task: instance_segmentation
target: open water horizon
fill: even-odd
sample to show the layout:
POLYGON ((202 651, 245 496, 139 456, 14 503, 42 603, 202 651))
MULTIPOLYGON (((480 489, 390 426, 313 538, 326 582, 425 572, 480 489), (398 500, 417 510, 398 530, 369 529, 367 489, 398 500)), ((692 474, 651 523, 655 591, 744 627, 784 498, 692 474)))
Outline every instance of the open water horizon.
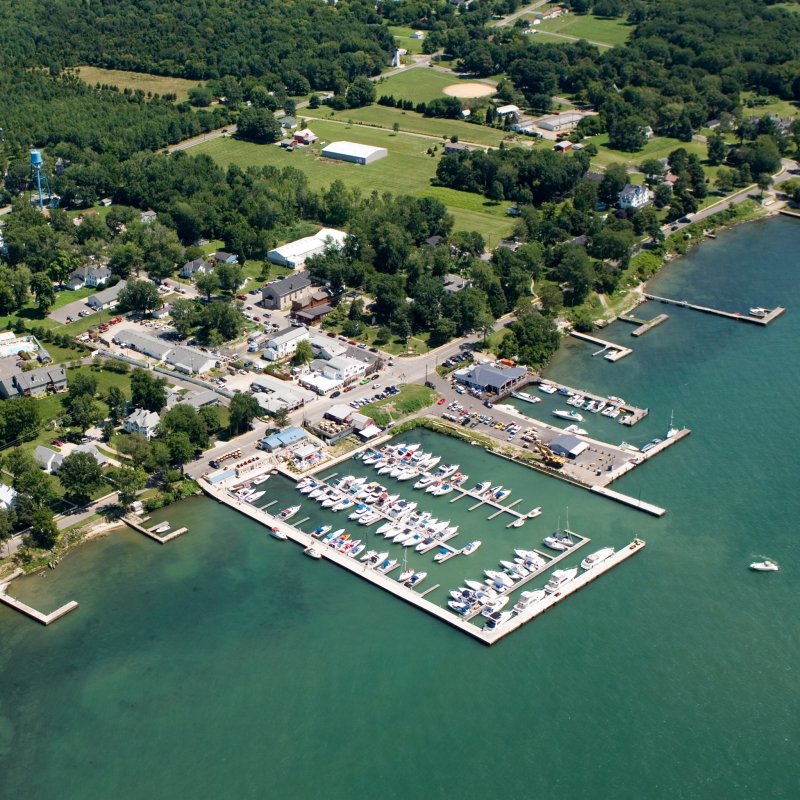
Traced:
MULTIPOLYGON (((81 546, 52 573, 15 582, 13 592, 46 612, 72 598, 81 608, 46 629, 0 606, 0 797, 96 799, 173 798, 456 798, 488 793, 516 800, 551 793, 563 798, 794 798, 800 795, 797 685, 800 660, 796 403, 799 396, 800 284, 796 278, 800 228, 795 220, 771 219, 727 231, 669 266, 650 285, 652 291, 732 310, 785 305, 787 313, 765 329, 656 303, 639 308, 642 317, 668 312, 670 320, 639 339, 630 338, 631 325, 617 322, 603 333, 634 348, 633 355, 615 364, 591 357, 592 345, 566 341, 546 374, 554 381, 622 397, 651 411, 633 430, 591 415, 584 425, 593 436, 641 445, 674 422, 693 434, 615 483, 613 488, 669 509, 659 520, 425 430, 405 435, 469 471, 471 484, 484 479, 511 486, 522 510, 542 505, 543 516, 511 531, 466 506, 404 488, 400 492, 462 524, 456 545, 480 537, 484 545, 475 555, 435 566, 431 554, 418 558, 439 595, 506 557, 523 542, 535 545, 561 521, 592 538, 579 557, 606 545, 620 546, 639 534, 648 548, 490 649, 326 561, 311 561, 294 545, 269 538, 263 527, 206 498, 193 498, 153 516, 189 527, 190 533, 162 548, 130 531, 81 546), (748 562, 773 557, 782 567, 778 574, 751 573, 748 562)), ((273 478, 263 487, 282 504, 299 497, 286 482, 273 478)), ((548 399, 542 405, 519 404, 520 410, 550 420, 548 399)), ((304 501, 312 517, 305 529, 325 518, 312 502, 304 501)), ((353 461, 346 471, 370 471, 353 461)))

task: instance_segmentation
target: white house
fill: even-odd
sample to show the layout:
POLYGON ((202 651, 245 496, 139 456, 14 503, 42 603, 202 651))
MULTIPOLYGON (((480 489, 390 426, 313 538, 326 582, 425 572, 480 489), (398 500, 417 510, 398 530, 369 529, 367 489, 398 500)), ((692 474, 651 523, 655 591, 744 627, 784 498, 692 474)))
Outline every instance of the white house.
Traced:
POLYGON ((262 356, 267 360, 276 361, 293 355, 295 352, 300 341, 309 341, 309 332, 307 328, 303 327, 285 328, 269 340, 262 356))
POLYGON ((104 266, 85 265, 78 268, 71 273, 67 285, 71 289, 76 289, 84 287, 94 288, 105 285, 111 275, 110 270, 104 266))
POLYGON ((17 493, 13 488, 4 483, 0 483, 0 509, 6 510, 12 507, 16 499, 17 493))
POLYGON ((186 278, 194 278, 196 274, 214 271, 214 265, 202 259, 195 259, 186 263, 181 267, 180 276, 186 278))
POLYGON ((366 371, 366 364, 360 361, 344 356, 337 356, 327 361, 323 367, 322 372, 323 376, 337 380, 346 381, 359 375, 364 375, 366 371))
POLYGON ((55 473, 60 467, 63 461, 63 455, 39 444, 34 451, 34 459, 38 465, 48 473, 55 473))
POLYGON ((125 418, 123 426, 124 430, 128 433, 136 433, 141 435, 150 440, 155 434, 160 421, 159 413, 138 408, 125 418))
POLYGON ((650 193, 646 186, 637 184, 627 184, 619 194, 618 205, 620 209, 638 209, 647 205, 651 199, 650 193))

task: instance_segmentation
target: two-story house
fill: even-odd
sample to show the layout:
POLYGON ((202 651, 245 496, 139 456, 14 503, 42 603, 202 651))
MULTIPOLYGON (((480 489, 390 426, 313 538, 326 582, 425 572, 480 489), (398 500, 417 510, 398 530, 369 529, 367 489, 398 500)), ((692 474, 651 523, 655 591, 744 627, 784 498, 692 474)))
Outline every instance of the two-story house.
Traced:
POLYGON ((124 430, 129 433, 136 433, 141 435, 150 440, 156 433, 160 420, 159 414, 139 407, 126 417, 123 424, 124 430))

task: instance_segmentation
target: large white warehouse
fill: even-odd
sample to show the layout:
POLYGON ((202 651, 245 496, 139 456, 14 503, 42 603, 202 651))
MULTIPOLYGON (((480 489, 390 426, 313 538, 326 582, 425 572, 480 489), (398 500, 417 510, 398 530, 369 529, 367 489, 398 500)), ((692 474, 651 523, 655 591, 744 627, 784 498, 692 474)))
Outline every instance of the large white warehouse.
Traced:
POLYGON ((306 237, 280 246, 268 252, 267 259, 272 263, 296 269, 303 266, 307 258, 323 252, 327 246, 335 245, 340 249, 344 244, 347 235, 342 231, 330 228, 323 228, 313 236, 306 237))
POLYGON ((327 158, 355 163, 365 165, 387 156, 388 152, 386 148, 370 146, 346 141, 338 141, 330 144, 323 148, 321 155, 327 158))

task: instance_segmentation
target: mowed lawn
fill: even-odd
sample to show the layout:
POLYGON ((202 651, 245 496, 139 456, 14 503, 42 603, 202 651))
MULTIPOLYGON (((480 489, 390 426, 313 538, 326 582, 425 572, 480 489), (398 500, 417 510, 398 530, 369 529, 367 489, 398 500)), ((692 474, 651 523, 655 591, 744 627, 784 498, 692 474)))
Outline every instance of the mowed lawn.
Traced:
POLYGON ((549 33, 562 34, 606 45, 610 47, 624 44, 633 28, 622 19, 615 19, 599 18, 592 15, 579 15, 570 13, 552 20, 545 20, 534 28, 543 34, 549 33))
POLYGON ((689 153, 694 153, 698 155, 704 160, 707 154, 707 147, 705 143, 695 141, 685 142, 673 138, 663 137, 655 137, 647 142, 642 150, 632 153, 614 150, 609 147, 607 133, 589 138, 587 141, 598 147, 598 155, 592 159, 592 166, 604 168, 612 163, 619 162, 635 167, 646 159, 666 158, 673 151, 679 148, 683 148, 689 153))
MULTIPOLYGON (((397 99, 409 100, 415 103, 428 102, 434 99, 444 97, 443 89, 448 86, 461 81, 457 76, 450 74, 444 74, 434 69, 422 67, 409 69, 405 72, 380 80, 376 85, 376 93, 377 97, 384 95, 393 96, 397 99)), ((476 82, 473 80, 467 81, 463 82, 476 82)))
POLYGON ((330 115, 327 111, 324 118, 358 123, 390 129, 395 123, 399 124, 401 131, 421 134, 444 139, 456 135, 460 141, 494 147, 499 147, 500 142, 506 134, 502 131, 482 125, 456 120, 425 117, 418 113, 385 106, 372 105, 361 108, 344 110, 330 115))
POLYGON ((512 225, 504 210, 508 204, 483 206, 484 198, 470 193, 442 189, 430 186, 440 155, 431 156, 426 153, 432 143, 424 138, 380 129, 354 126, 327 121, 315 121, 312 128, 321 139, 317 146, 287 152, 276 145, 259 145, 225 137, 210 140, 191 149, 193 153, 206 153, 222 165, 236 164, 243 168, 253 165, 290 166, 303 171, 308 177, 311 188, 317 190, 325 188, 338 178, 347 186, 360 189, 364 197, 373 191, 418 196, 440 196, 455 218, 455 230, 477 230, 491 243, 495 244, 511 230, 512 225), (388 156, 367 166, 321 159, 319 155, 322 144, 342 140, 388 148, 388 156))
POLYGON ((187 99, 189 89, 202 85, 201 82, 151 74, 99 68, 84 65, 76 68, 79 78, 91 86, 98 83, 117 86, 121 91, 127 88, 161 95, 170 94, 176 94, 178 102, 187 99))
POLYGON ((405 49, 411 54, 417 54, 421 53, 424 39, 411 38, 416 29, 400 26, 389 26, 390 31, 394 37, 398 48, 405 49))

